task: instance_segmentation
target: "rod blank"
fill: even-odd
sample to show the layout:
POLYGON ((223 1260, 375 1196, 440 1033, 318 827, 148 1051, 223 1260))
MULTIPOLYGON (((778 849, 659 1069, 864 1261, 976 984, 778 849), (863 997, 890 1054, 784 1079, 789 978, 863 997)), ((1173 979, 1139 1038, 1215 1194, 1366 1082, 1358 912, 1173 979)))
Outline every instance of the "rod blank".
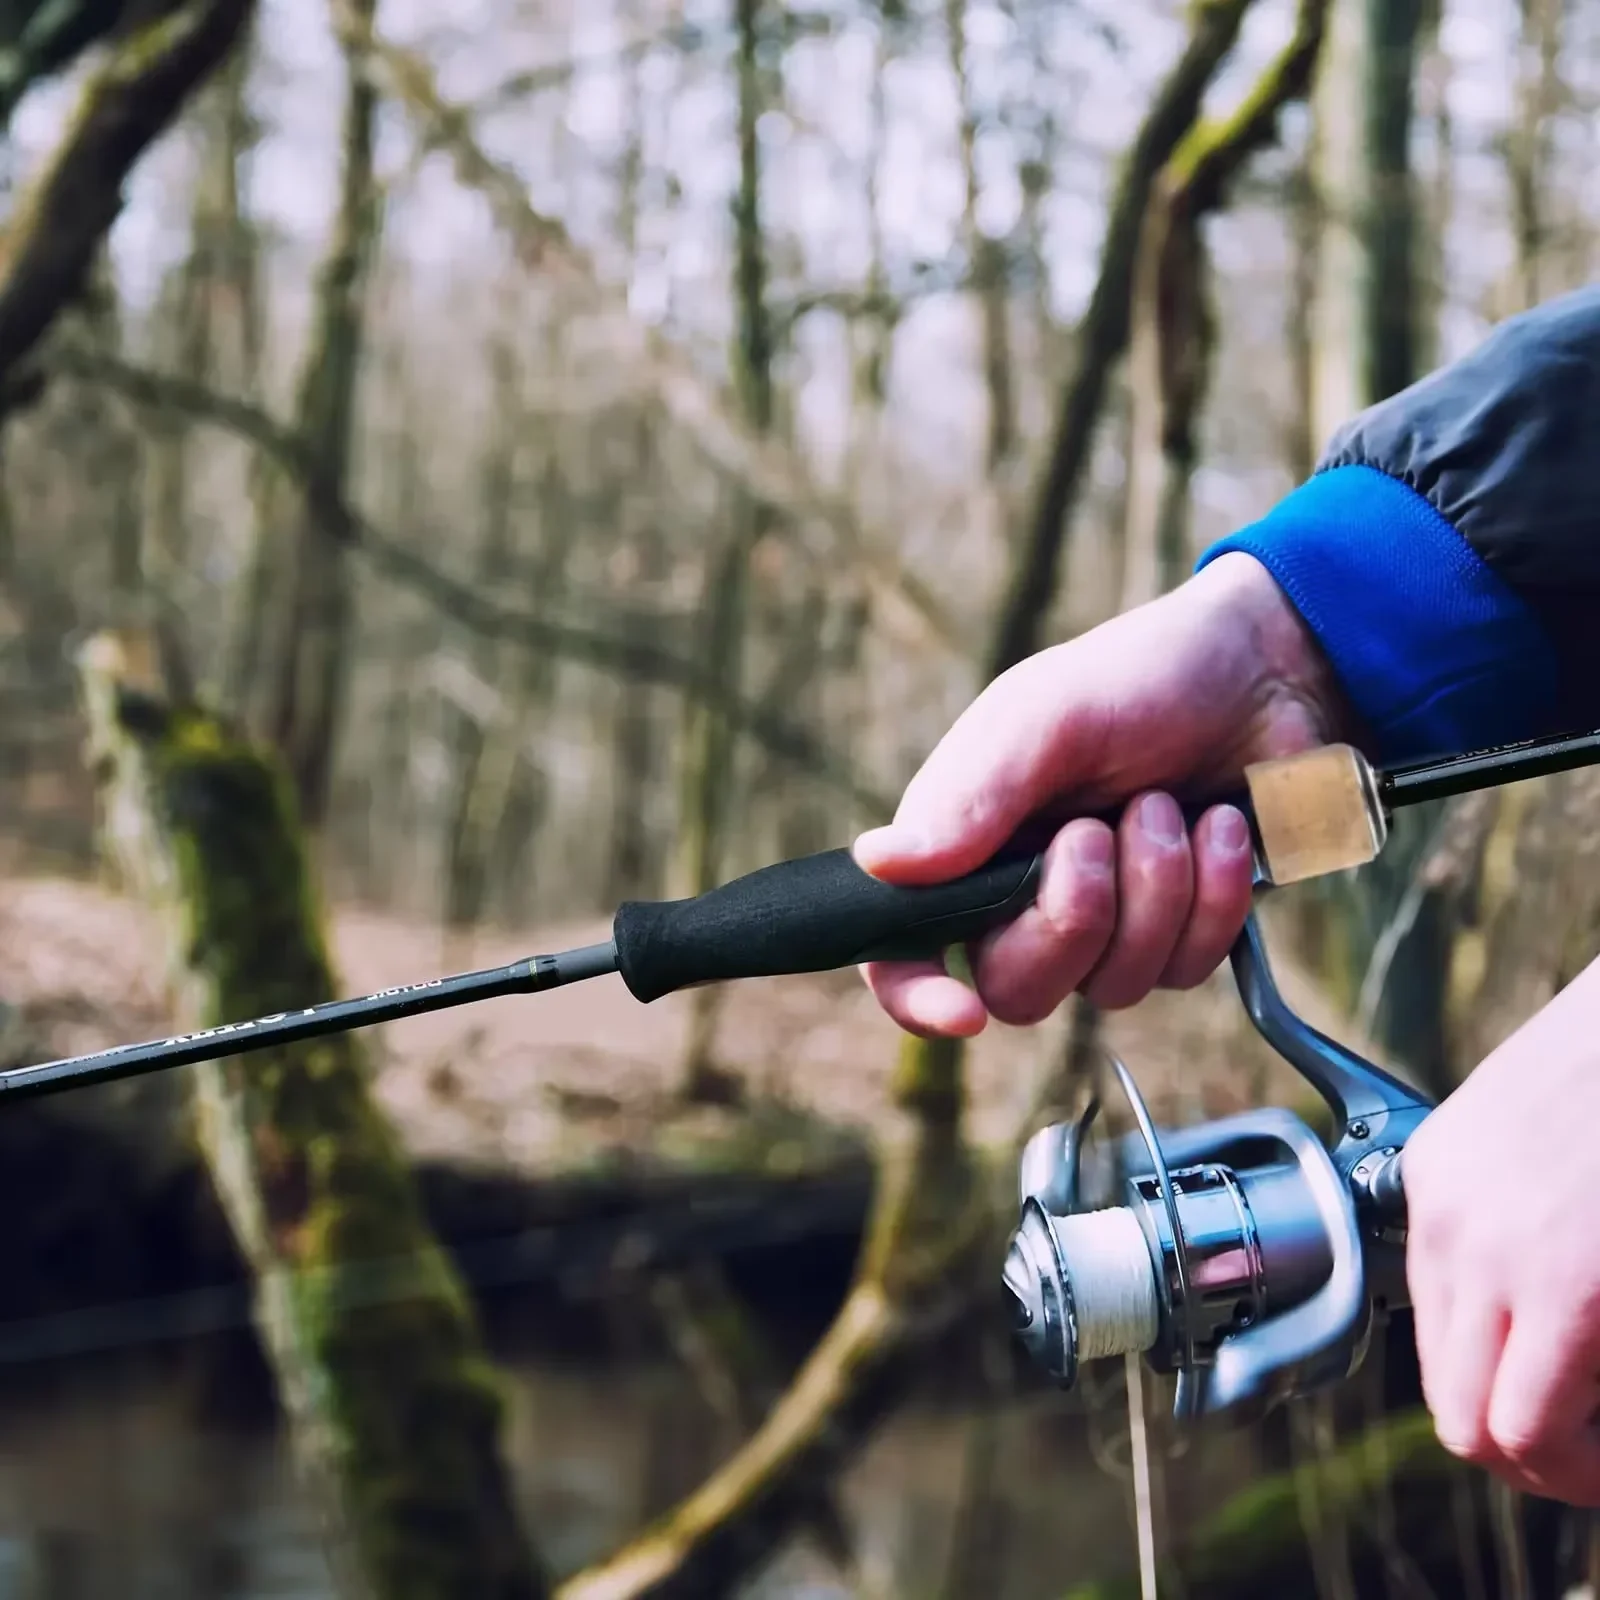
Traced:
POLYGON ((507 995, 542 991, 616 971, 616 946, 609 942, 552 955, 536 956, 499 967, 406 985, 358 998, 337 1001, 141 1043, 0 1072, 0 1101, 26 1098, 130 1078, 177 1067, 265 1049, 507 995))

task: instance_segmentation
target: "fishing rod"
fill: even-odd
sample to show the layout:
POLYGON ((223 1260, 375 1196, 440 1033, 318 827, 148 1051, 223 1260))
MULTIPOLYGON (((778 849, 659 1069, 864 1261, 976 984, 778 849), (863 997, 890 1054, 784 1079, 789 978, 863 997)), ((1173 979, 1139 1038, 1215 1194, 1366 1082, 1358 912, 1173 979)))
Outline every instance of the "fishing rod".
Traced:
MULTIPOLYGON (((1002 1265, 1003 1307, 1021 1349, 1055 1384, 1071 1388, 1085 1363, 1121 1355, 1176 1376, 1175 1418, 1251 1418, 1285 1399, 1355 1373, 1379 1321, 1406 1307, 1403 1146, 1434 1106, 1430 1097, 1308 1025, 1280 995, 1253 911, 1229 955, 1240 999, 1255 1028, 1327 1104, 1334 1122, 1327 1142, 1290 1110, 1268 1107, 1178 1130, 1159 1130, 1126 1065, 1102 1051, 1136 1123, 1091 1174, 1087 1138, 1100 1106, 1097 1093, 1077 1120, 1036 1130, 1020 1158, 1018 1222, 1002 1265)), ((0 1099, 34 1097, 278 1046, 497 997, 535 993, 615 973, 641 1003, 708 982, 835 970, 871 960, 936 958, 1016 918, 1036 897, 1043 863, 1043 835, 1020 836, 976 872, 940 884, 903 888, 873 878, 842 848, 768 866, 692 899, 623 903, 605 943, 0 1073, 0 1099)), ((1382 853, 1394 813, 1408 806, 1600 763, 1600 729, 1379 770, 1350 745, 1332 745, 1247 767, 1239 792, 1210 799, 1237 803, 1251 825, 1258 892, 1366 865, 1382 853)))
MULTIPOLYGON (((695 898, 621 905, 605 942, 478 971, 428 979, 382 991, 0 1072, 0 1100, 30 1098, 291 1044, 503 996, 537 993, 616 973, 641 1003, 705 983, 836 970, 873 960, 932 958, 1010 921, 1033 902, 1042 865, 1042 850, 1017 841, 971 874, 939 884, 911 887, 887 884, 860 869, 847 849, 836 849, 767 866, 695 898)), ((1532 741, 1381 771, 1349 745, 1332 745, 1249 767, 1241 792, 1223 797, 1240 806, 1253 826, 1259 882, 1279 886, 1367 864, 1382 850, 1394 810, 1447 796, 1600 762, 1600 730, 1550 740, 1532 741)))

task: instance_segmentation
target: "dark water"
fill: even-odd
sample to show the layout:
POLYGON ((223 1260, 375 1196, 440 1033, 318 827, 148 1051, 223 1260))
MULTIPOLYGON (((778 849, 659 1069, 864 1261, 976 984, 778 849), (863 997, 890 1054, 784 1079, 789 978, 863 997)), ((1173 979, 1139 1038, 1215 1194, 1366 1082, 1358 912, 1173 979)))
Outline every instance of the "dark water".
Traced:
MULTIPOLYGON (((276 1429, 255 1419, 217 1420, 213 1372, 195 1381, 205 1355, 167 1352, 159 1359, 134 1351, 42 1365, 35 1379, 10 1383, 0 1406, 0 1600, 321 1600, 329 1593, 313 1528, 276 1429)), ((753 1600, 833 1600, 855 1594, 910 1596, 940 1594, 955 1530, 976 1495, 983 1510, 983 1593, 1004 1600, 1045 1600, 1094 1572, 1125 1568, 1133 1556, 1128 1489, 1111 1462, 1094 1461, 1080 1404, 1048 1396, 991 1415, 993 1452, 982 1453, 971 1413, 916 1410, 895 1420, 871 1443, 842 1488, 856 1542, 861 1583, 847 1588, 820 1553, 801 1538, 749 1588, 753 1600)), ((510 1365, 509 1446, 524 1510, 554 1568, 567 1573, 610 1552, 649 1515, 695 1484, 727 1445, 683 1372, 662 1364, 608 1372, 547 1364, 510 1365)), ((1249 1439, 1210 1447, 1205 1471, 1182 1474, 1208 1483, 1207 1500, 1249 1472, 1249 1439)))

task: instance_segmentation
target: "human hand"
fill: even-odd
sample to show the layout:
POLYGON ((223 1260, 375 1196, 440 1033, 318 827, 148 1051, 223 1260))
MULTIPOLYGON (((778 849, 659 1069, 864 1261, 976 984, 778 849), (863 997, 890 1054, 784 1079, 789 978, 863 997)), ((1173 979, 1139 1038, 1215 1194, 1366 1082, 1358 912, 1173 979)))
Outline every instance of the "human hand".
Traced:
POLYGON ((1455 1455, 1487 1468, 1519 1490, 1580 1506, 1600 1507, 1600 1233, 1595 1224, 1600 1112, 1600 964, 1595 964, 1491 1055, 1417 1128, 1401 1157, 1408 1218, 1407 1269, 1424 1390, 1440 1441, 1455 1455))
POLYGON ((1188 836, 1173 790, 1201 799, 1236 783, 1250 762, 1296 752, 1339 737, 1347 714, 1315 640, 1265 568, 1248 555, 1229 552, 1172 593, 1021 663, 991 683, 958 719, 907 787, 893 823, 857 839, 854 856, 865 871, 907 885, 943 881, 979 867, 1029 818, 1065 821, 1048 848, 1036 904, 970 951, 976 993, 933 962, 872 963, 862 970, 880 1004, 907 1032, 967 1037, 982 1030, 989 1015, 1014 1026, 1040 1022, 1078 988, 1103 1009, 1131 1006, 1156 987, 1187 988, 1201 983, 1225 957, 1250 908, 1252 859, 1246 820, 1233 805, 1211 806, 1188 836), (1081 814, 1131 799, 1116 829, 1081 814))

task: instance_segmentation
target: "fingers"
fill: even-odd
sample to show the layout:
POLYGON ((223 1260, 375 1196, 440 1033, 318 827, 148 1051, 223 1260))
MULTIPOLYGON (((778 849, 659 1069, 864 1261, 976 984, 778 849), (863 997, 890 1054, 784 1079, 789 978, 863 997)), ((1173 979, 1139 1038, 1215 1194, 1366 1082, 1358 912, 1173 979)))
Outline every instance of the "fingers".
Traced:
POLYGON ((1514 1314, 1498 1301, 1477 1294, 1455 1297, 1424 1284, 1414 1306, 1425 1397, 1441 1443, 1453 1454, 1495 1473, 1518 1489, 1582 1506, 1600 1506, 1600 1323, 1564 1304, 1548 1308, 1523 1299, 1514 1314))
POLYGON ((1049 1016, 1078 988, 1108 1010, 1135 1004, 1156 987, 1189 988, 1203 982, 1225 957, 1249 910, 1252 884, 1250 835, 1243 815, 1230 805, 1213 808, 1199 820, 1191 847, 1178 806, 1168 795, 1156 793, 1134 799, 1114 832, 1096 819, 1079 818, 1063 827, 1046 852, 1036 902, 1009 925, 990 934, 972 951, 976 994, 933 963, 876 963, 863 970, 883 1009, 904 1028, 923 1035, 969 1036, 980 1031, 988 1014, 1011 1026, 1030 1026, 1049 1016))
POLYGON ((1509 1314, 1499 1302, 1473 1294, 1452 1307, 1447 1319, 1433 1318, 1431 1334, 1425 1346, 1419 1333, 1419 1354, 1424 1386, 1440 1442, 1453 1454, 1481 1465, 1497 1464, 1500 1456, 1490 1426, 1490 1400, 1510 1325, 1509 1314))
POLYGON ((985 1006, 975 991, 948 974, 941 963, 931 962, 866 963, 861 969, 864 980, 882 1008, 903 1030, 919 1037, 971 1037, 982 1031, 988 1021, 985 1006))
POLYGON ((1536 1303, 1520 1308, 1509 1329, 1485 1404, 1485 1431, 1493 1449, 1523 1482, 1545 1495, 1578 1504, 1600 1504, 1600 1435, 1595 1419, 1600 1397, 1600 1328, 1594 1315, 1573 1314, 1569 1307, 1545 1309, 1536 1303))
POLYGON ((1117 924, 1104 956, 1082 988, 1087 998, 1104 1010, 1133 1006, 1154 988, 1174 952, 1193 905, 1195 883, 1193 858, 1180 809, 1170 795, 1152 792, 1136 798, 1125 811, 1118 825, 1117 924))
POLYGON ((1246 920, 1251 905, 1253 881, 1252 841, 1245 815, 1233 806, 1218 806, 1203 814, 1193 832, 1194 893, 1192 910, 1159 981, 1162 988, 1191 989, 1204 982, 1227 956, 1246 920))
POLYGON ((993 681, 952 726, 905 789, 893 823, 858 837, 853 853, 864 870, 893 882, 911 884, 938 882, 972 870, 990 858, 1060 786, 1060 773, 1093 770, 1097 741, 1095 713, 1081 705, 1062 710, 1060 691, 1048 689, 1057 651, 1048 650, 1021 663, 993 681))
POLYGON ((998 1020, 1016 1026, 1033 1025, 1051 1014, 1084 979, 1100 959, 1112 935, 1117 916, 1116 837, 1106 823, 1081 818, 1063 828, 1046 852, 1036 902, 1011 924, 990 934, 974 953, 974 974, 982 1001, 998 1020))

